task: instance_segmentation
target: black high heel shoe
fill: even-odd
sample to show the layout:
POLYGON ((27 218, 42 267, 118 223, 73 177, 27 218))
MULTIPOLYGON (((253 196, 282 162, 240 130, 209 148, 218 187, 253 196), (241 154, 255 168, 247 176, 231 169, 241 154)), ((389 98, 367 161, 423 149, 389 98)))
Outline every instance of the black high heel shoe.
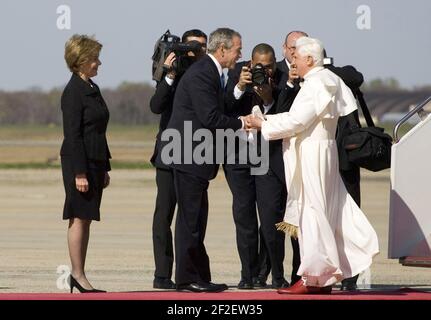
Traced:
POLYGON ((83 288, 75 278, 71 275, 70 276, 70 293, 73 293, 73 288, 76 287, 80 293, 103 293, 107 291, 96 289, 87 289, 83 288))

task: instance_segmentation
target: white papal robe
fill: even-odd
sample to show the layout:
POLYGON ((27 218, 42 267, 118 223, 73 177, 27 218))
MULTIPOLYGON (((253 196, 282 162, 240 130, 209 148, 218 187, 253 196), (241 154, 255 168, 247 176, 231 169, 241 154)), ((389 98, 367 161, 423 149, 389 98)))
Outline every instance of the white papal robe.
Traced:
POLYGON ((361 210, 348 193, 339 173, 338 154, 335 136, 339 116, 347 115, 357 109, 356 102, 350 90, 339 77, 329 70, 322 67, 315 67, 305 75, 303 84, 289 112, 266 116, 266 121, 262 122, 262 136, 268 140, 283 139, 283 154, 288 194, 284 221, 295 226, 299 226, 298 238, 300 247, 301 261, 298 274, 304 278, 307 286, 325 286, 332 285, 338 281, 356 275, 370 267, 373 256, 379 252, 377 234, 361 210))

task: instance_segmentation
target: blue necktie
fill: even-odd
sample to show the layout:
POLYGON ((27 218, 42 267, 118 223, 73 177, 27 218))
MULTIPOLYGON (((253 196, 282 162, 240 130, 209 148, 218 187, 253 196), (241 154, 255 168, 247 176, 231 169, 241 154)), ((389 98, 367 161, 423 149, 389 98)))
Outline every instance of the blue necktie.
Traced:
POLYGON ((222 73, 220 77, 221 88, 224 89, 225 85, 225 76, 223 72, 222 73))

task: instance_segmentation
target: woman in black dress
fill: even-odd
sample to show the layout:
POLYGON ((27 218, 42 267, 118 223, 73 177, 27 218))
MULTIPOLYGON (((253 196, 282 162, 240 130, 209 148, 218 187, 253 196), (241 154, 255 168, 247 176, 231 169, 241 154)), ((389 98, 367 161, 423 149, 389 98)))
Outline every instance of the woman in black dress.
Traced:
POLYGON ((63 115, 63 124, 64 138, 61 150, 61 161, 63 178, 66 196, 63 214, 63 219, 69 219, 68 233, 67 237, 72 268, 70 279, 71 293, 75 287, 81 292, 103 292, 92 287, 85 274, 84 267, 90 232, 90 225, 93 220, 100 221, 100 206, 103 189, 109 185, 110 157, 110 152, 107 144, 106 131, 109 118, 109 112, 98 87, 90 78, 97 75, 98 68, 101 64, 99 55, 102 45, 93 38, 83 35, 74 35, 67 42, 65 48, 65 59, 68 67, 72 73, 71 78, 64 90, 61 99, 61 107, 63 115))

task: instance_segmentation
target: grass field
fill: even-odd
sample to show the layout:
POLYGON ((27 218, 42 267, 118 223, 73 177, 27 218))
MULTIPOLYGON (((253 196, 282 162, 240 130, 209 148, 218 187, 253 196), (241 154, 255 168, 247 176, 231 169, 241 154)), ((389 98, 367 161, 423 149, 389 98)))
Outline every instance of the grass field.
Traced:
MULTIPOLYGON (((12 168, 16 169, 25 168, 54 168, 59 166, 59 152, 61 144, 63 138, 62 127, 53 125, 24 125, 16 126, 8 125, 0 127, 0 168, 7 169, 12 168)), ((158 125, 152 125, 131 126, 121 125, 109 125, 108 130, 108 141, 112 155, 112 168, 139 169, 151 167, 150 160, 153 151, 155 138, 158 130, 158 125)), ((392 135, 393 125, 385 125, 386 132, 392 135)), ((406 133, 411 127, 406 125, 401 129, 400 136, 406 133)))
MULTIPOLYGON (((62 127, 54 125, 2 125, 0 128, 0 140, 32 140, 53 141, 57 140, 60 141, 63 137, 62 127)), ((108 137, 110 141, 152 141, 152 140, 157 132, 158 126, 157 124, 151 125, 145 125, 133 126, 109 124, 108 129, 108 137)))
MULTIPOLYGON (((13 168, 17 169, 22 168, 46 168, 59 166, 59 151, 63 137, 62 128, 59 126, 24 125, 26 126, 4 126, 0 127, 0 168, 13 168)), ((110 125, 108 131, 108 139, 113 159, 112 163, 113 167, 118 168, 138 169, 150 167, 149 160, 153 151, 155 138, 158 129, 158 125, 130 126, 110 125)))

